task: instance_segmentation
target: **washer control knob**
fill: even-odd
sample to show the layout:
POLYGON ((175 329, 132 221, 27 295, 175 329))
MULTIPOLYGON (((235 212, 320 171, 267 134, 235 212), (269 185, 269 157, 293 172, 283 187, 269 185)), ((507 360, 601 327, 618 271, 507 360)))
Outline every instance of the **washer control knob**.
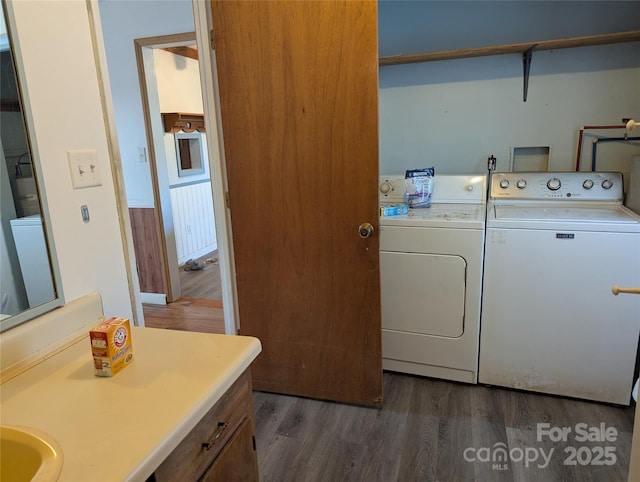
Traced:
POLYGON ((500 188, 505 189, 507 189, 509 186, 510 185, 509 180, 505 179, 501 179, 499 183, 500 188))
POLYGON ((588 179, 584 181, 582 185, 584 189, 591 189, 594 185, 594 181, 590 179, 588 179))
POLYGON ((518 187, 516 188, 522 189, 526 188, 527 184, 527 182, 525 179, 522 179, 518 180, 516 186, 518 187))
POLYGON ((387 182, 383 182, 380 186, 379 191, 384 194, 388 194, 392 189, 392 188, 391 184, 387 182))
POLYGON ((611 180, 607 179, 603 180, 601 185, 603 189, 609 190, 612 186, 613 188, 613 183, 611 180))
POLYGON ((556 178, 552 178, 547 182, 547 186, 549 190, 555 191, 561 188, 561 183, 560 179, 556 178))

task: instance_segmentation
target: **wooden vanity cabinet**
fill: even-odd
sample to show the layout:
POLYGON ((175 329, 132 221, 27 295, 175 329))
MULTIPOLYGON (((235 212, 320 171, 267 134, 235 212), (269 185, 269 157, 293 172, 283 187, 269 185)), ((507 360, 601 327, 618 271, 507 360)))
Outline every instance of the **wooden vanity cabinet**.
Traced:
POLYGON ((254 434, 255 430, 253 411, 250 373, 247 369, 156 470, 149 480, 158 482, 193 481, 258 482, 258 468, 254 434))

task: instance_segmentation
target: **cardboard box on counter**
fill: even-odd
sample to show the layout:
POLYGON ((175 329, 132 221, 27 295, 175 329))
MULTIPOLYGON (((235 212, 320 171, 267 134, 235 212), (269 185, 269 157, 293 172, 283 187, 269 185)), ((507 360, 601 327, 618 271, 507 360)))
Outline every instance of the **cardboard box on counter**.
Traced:
POLYGON ((130 320, 126 318, 113 317, 104 321, 89 332, 96 376, 110 377, 115 375, 133 361, 133 355, 130 320))

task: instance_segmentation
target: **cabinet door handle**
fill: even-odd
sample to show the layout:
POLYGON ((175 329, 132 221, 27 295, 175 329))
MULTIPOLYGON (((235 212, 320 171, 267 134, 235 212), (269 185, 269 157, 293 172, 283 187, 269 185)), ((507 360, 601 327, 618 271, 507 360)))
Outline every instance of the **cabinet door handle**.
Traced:
POLYGON ((227 422, 219 422, 216 431, 209 442, 203 442, 202 444, 202 448, 206 449, 208 451, 212 448, 223 433, 226 428, 227 428, 228 424, 227 422))

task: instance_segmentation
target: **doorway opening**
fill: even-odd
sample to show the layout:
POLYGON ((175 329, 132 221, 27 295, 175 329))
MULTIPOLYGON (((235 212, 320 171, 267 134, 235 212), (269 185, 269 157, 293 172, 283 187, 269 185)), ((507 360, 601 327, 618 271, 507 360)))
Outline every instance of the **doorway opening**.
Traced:
POLYGON ((147 208, 134 208, 130 210, 145 322, 145 326, 225 333, 222 303, 222 291, 213 203, 213 196, 199 68, 195 33, 180 34, 134 40, 135 45, 147 138, 147 148, 138 148, 141 163, 148 154, 154 193, 154 206, 147 208))

